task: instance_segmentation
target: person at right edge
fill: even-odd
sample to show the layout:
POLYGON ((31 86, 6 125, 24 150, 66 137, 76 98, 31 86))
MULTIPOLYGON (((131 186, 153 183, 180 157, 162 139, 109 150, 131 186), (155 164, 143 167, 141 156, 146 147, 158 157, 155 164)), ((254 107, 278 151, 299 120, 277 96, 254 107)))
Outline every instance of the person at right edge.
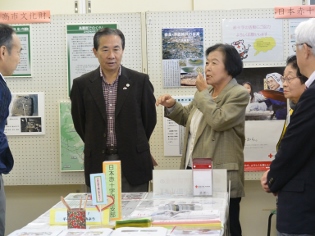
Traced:
POLYGON ((274 159, 270 165, 270 169, 264 173, 261 179, 261 184, 264 191, 272 193, 277 196, 277 212, 276 227, 278 236, 315 236, 315 141, 314 137, 315 131, 315 35, 315 17, 308 20, 300 23, 295 30, 296 42, 293 49, 296 51, 297 63, 301 73, 309 79, 305 83, 307 89, 303 93, 297 103, 293 113, 290 118, 290 122, 282 139, 277 153, 274 159))
POLYGON ((2 179, 2 174, 8 174, 12 169, 14 164, 14 160, 11 151, 9 147, 7 138, 4 133, 4 129, 6 124, 6 120, 9 114, 9 106, 12 98, 11 93, 3 76, 7 76, 12 75, 20 61, 20 53, 22 49, 20 41, 14 30, 8 25, 4 24, 0 24, 0 236, 5 235, 5 223, 6 205, 6 201, 3 178, 2 179))
POLYGON ((249 95, 246 89, 236 81, 235 77, 241 73, 243 68, 243 63, 237 51, 233 46, 226 44, 217 44, 206 49, 206 62, 205 71, 206 79, 199 73, 196 83, 197 90, 191 103, 186 106, 183 106, 168 94, 160 96, 157 100, 156 105, 163 105, 165 108, 165 116, 186 127, 185 133, 183 154, 180 167, 188 169, 192 167, 192 158, 208 157, 213 159, 213 169, 227 169, 228 181, 231 181, 231 186, 229 212, 230 235, 234 236, 238 236, 242 235, 241 225, 239 220, 240 206, 241 199, 244 195, 244 152, 245 135, 244 131, 245 121, 245 110, 249 100, 249 95))

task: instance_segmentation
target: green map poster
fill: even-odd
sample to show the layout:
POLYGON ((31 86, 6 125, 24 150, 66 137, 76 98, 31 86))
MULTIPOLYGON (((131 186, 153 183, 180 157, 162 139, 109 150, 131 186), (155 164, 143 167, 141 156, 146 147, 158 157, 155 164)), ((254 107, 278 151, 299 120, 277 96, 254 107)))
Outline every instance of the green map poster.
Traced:
POLYGON ((60 153, 61 167, 61 171, 84 171, 83 161, 84 163, 84 156, 83 152, 84 148, 84 145, 81 139, 77 133, 74 128, 73 121, 71 115, 71 102, 61 102, 60 105, 60 145, 60 153))

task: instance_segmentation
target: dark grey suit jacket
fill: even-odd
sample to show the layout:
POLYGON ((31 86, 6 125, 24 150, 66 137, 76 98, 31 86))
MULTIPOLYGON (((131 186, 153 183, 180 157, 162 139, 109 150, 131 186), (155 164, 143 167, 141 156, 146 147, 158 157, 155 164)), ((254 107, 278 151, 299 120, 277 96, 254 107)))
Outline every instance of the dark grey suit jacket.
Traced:
POLYGON ((277 216, 277 230, 282 233, 293 234, 315 234, 315 84, 313 83, 302 95, 291 117, 290 123, 282 140, 274 161, 270 164, 270 170, 267 177, 268 185, 272 193, 278 193, 277 216))
MULTIPOLYGON (((115 129, 117 141, 118 154, 121 161, 122 172, 130 184, 135 185, 139 185, 151 180, 153 166, 150 153, 149 140, 156 124, 156 117, 155 98, 153 94, 154 90, 150 81, 148 75, 131 70, 122 66, 118 84, 117 95, 117 101, 115 109, 115 129)), ((102 162, 106 160, 105 155, 107 132, 107 120, 106 109, 102 87, 102 80, 100 76, 100 68, 81 76, 81 77, 74 79, 70 95, 71 101, 71 111, 74 124, 76 130, 85 144, 84 153, 84 161, 85 179, 86 185, 90 186, 90 179, 89 175, 92 173, 102 173, 102 162)))

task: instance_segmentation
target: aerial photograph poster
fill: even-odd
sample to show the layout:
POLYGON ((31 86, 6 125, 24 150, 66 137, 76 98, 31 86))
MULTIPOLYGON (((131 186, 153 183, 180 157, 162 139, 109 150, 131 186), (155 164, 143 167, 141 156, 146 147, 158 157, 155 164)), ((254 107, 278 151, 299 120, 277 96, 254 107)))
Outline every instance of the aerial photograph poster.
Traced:
POLYGON ((198 73, 204 73, 204 35, 203 28, 163 28, 162 31, 162 60, 163 70, 164 88, 171 87, 188 87, 195 86, 198 73))

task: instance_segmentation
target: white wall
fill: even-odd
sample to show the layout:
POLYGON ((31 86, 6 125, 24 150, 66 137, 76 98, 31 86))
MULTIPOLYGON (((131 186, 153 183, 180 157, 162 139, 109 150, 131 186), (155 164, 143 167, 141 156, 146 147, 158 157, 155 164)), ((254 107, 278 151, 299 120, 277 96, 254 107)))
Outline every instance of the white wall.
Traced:
POLYGON ((53 14, 70 14, 74 13, 74 0, 0 0, 0 11, 9 10, 16 10, 14 11, 21 10, 50 10, 52 15, 53 14))
POLYGON ((194 0, 194 10, 208 10, 223 9, 227 10, 232 9, 256 8, 272 8, 276 6, 289 6, 302 5, 302 0, 264 0, 260 1, 248 0, 224 0, 220 1, 208 0, 194 0))
MULTIPOLYGON (((265 0, 261 1, 243 0, 238 1, 234 0, 217 1, 211 0, 133 0, 90 0, 92 13, 108 13, 131 12, 162 11, 208 10, 221 9, 232 9, 255 8, 271 8, 277 6, 287 6, 302 5, 302 0, 265 0)), ((74 0, 0 0, 0 10, 50 10, 52 14, 74 14, 74 0)), ((79 2, 85 0, 78 0, 79 2)))
MULTIPOLYGON (((268 216, 269 216, 271 210, 275 209, 276 203, 276 198, 271 194, 266 193, 261 189, 260 181, 256 180, 255 181, 249 180, 245 182, 245 196, 246 197, 242 198, 241 205, 240 221, 242 226, 243 236, 263 236, 267 235, 268 216)), ((273 216, 271 226, 271 236, 276 236, 276 216, 273 216)))

